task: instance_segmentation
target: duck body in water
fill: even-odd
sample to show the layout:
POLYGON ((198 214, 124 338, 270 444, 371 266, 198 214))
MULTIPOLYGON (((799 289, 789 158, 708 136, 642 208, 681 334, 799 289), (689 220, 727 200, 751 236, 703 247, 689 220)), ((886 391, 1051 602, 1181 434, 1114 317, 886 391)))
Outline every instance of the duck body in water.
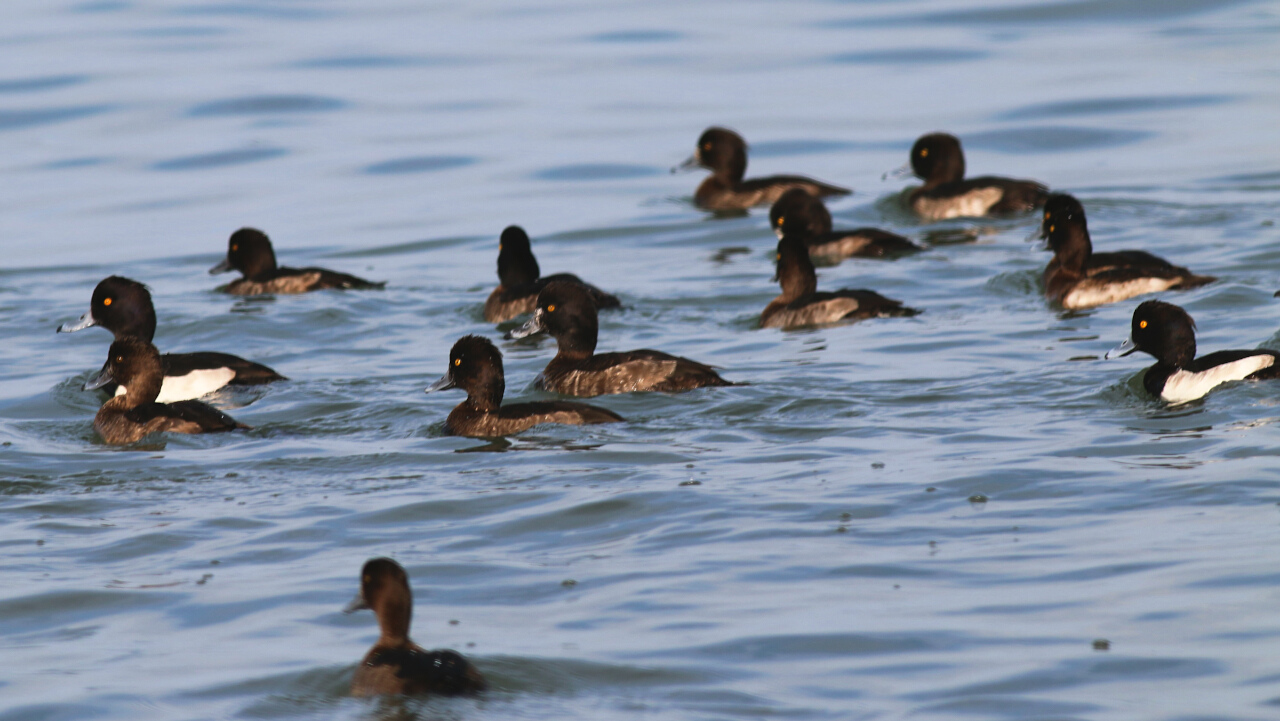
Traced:
POLYGON ((781 175, 749 179, 744 179, 747 163, 747 145, 739 134, 726 128, 710 127, 701 135, 694 154, 682 164, 674 168, 672 172, 700 167, 711 170, 712 174, 699 185, 694 196, 694 204, 706 210, 717 211, 740 211, 757 206, 774 204, 783 193, 793 188, 802 188, 814 196, 849 195, 851 190, 802 176, 792 175, 781 175))
POLYGON ((241 272, 242 277, 221 288, 222 291, 233 295, 249 296, 268 294, 297 294, 326 289, 382 289, 386 282, 373 282, 351 275, 317 267, 297 268, 278 266, 272 245, 266 233, 253 228, 240 228, 229 237, 227 257, 209 270, 210 275, 235 270, 241 272))
POLYGON ((135 337, 125 337, 112 343, 106 367, 86 387, 90 389, 114 381, 127 388, 125 395, 115 396, 104 403, 95 416, 94 428, 106 443, 117 445, 134 443, 153 433, 170 432, 189 434, 220 432, 250 428, 209 405, 193 400, 165 403, 156 402, 163 380, 163 373, 159 353, 152 344, 135 337))
POLYGON ((449 695, 476 694, 486 689, 486 680, 470 661, 454 650, 428 650, 414 643, 409 637, 413 601, 406 571, 400 564, 389 558, 374 558, 366 562, 362 568, 360 589, 355 599, 343 610, 347 613, 363 610, 372 610, 377 618, 380 630, 380 637, 364 656, 353 677, 351 691, 354 696, 371 696, 389 694, 426 694, 449 695))
POLYGON ((831 292, 817 292, 816 272, 806 246, 801 240, 792 235, 786 235, 777 242, 777 273, 774 279, 780 283, 782 291, 761 313, 760 327, 789 329, 881 317, 907 317, 918 315, 921 311, 904 306, 900 301, 890 299, 870 290, 843 289, 831 292))

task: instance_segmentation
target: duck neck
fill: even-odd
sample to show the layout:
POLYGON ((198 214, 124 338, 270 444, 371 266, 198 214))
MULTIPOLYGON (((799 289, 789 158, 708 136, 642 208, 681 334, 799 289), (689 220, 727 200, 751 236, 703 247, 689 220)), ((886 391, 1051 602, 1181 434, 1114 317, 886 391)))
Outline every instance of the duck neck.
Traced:
POLYGON ((803 243, 793 236, 788 236, 779 244, 778 277, 782 292, 779 298, 785 302, 790 302, 813 295, 816 291, 816 270, 803 243))
POLYGON ((965 174, 965 162, 962 155, 948 155, 937 162, 924 179, 924 189, 930 189, 944 184, 962 181, 965 174))
POLYGON ((504 393, 505 380, 501 378, 488 381, 483 387, 469 389, 466 404, 473 410, 489 413, 499 410, 504 393))
POLYGON ((498 258, 498 275, 502 286, 506 288, 514 288, 533 283, 540 277, 540 269, 535 257, 529 249, 511 249, 504 247, 498 258))
POLYGON ((1092 254, 1091 241, 1087 229, 1077 224, 1071 223, 1057 231, 1057 236, 1052 244, 1055 250, 1055 255, 1062 269, 1075 274, 1083 273, 1092 254))
POLYGON ((383 600, 378 609, 377 613, 381 636, 379 640, 379 645, 398 645, 409 643, 409 633, 412 611, 412 602, 411 598, 388 598, 383 600))
POLYGON ((558 349, 557 355, 562 358, 578 360, 589 358, 593 355, 597 344, 598 332, 597 326, 593 324, 588 328, 579 328, 557 337, 558 349))
POLYGON ((242 272, 247 279, 260 282, 271 280, 276 276, 278 267, 276 258, 273 249, 269 247, 264 249, 263 253, 254 256, 249 264, 242 272))
POLYGON ((115 340, 127 336, 131 336, 152 343, 157 324, 154 308, 150 303, 146 303, 142 308, 130 313, 113 333, 115 340))
POLYGON ((713 175, 726 183, 731 187, 738 185, 744 180, 747 163, 745 151, 736 150, 728 152, 728 157, 716 157, 716 165, 712 167, 713 175))
POLYGON ((126 386, 125 406, 130 409, 155 402, 159 395, 163 384, 163 372, 141 374, 122 384, 126 386))

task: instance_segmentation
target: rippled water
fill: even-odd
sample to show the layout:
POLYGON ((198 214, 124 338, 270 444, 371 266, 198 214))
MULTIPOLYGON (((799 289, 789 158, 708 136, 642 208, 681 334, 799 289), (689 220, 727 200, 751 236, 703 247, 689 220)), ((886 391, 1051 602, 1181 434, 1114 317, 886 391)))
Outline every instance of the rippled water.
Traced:
MULTIPOLYGON (((437 4, 386 1, 15 2, 0 11, 0 224, 6 255, 0 290, 8 341, 0 347, 0 719, 391 718, 1268 719, 1280 713, 1277 385, 1235 384, 1187 406, 1167 408, 1140 393, 1141 359, 1098 360, 1126 335, 1133 301, 1074 315, 1048 309, 1037 284, 1046 255, 1024 241, 1033 219, 917 226, 893 201, 902 184, 880 180, 922 132, 945 128, 964 138, 970 173, 1034 177, 1083 198, 1099 249, 1146 248, 1223 282, 1169 297, 1198 319, 1202 350, 1280 343, 1279 153, 1280 13, 1272 3, 1195 0, 1006 0, 918 2, 437 4), (714 363, 746 387, 598 399, 630 422, 595 428, 545 426, 498 444, 442 436, 442 421, 460 394, 421 394, 444 370, 449 345, 466 332, 500 338, 479 311, 495 280, 496 236, 510 222, 527 227, 544 271, 573 271, 621 296, 627 309, 602 317, 602 350, 655 347, 714 363), (709 123, 732 125, 749 139, 753 173, 800 172, 858 189, 831 206, 840 224, 879 224, 932 244, 931 251, 893 262, 852 261, 820 271, 821 287, 871 287, 927 311, 921 317, 799 332, 754 331, 756 314, 774 295, 767 214, 712 219, 688 205, 699 176, 667 174, 709 123), (53 327, 84 312, 94 283, 115 272, 147 282, 155 293, 162 350, 228 350, 276 367, 292 381, 213 398, 256 430, 235 435, 161 437, 127 450, 102 446, 90 427, 100 397, 79 390, 109 345, 104 330, 55 336, 53 327), (391 554, 408 567, 416 593, 416 639, 469 653, 494 685, 482 699, 361 702, 345 695, 355 664, 377 633, 371 615, 341 615, 363 560, 391 554), (386 290, 238 301, 216 293, 206 273, 240 225, 267 229, 284 264, 319 264, 389 282, 386 290)), ((529 385, 555 349, 544 341, 505 342, 509 398, 540 397, 529 385)))

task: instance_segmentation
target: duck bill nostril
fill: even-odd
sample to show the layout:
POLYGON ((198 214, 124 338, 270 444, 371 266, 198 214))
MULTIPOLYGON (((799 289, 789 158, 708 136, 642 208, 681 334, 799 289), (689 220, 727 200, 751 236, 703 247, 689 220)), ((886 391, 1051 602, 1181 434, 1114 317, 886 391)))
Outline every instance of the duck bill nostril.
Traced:
POLYGON ((535 334, 545 330, 541 323, 542 317, 542 309, 537 309, 534 313, 533 317, 519 328, 509 331, 508 336, 511 339, 521 339, 535 334))
POLYGON ((700 166, 700 159, 699 154, 695 153, 678 165, 671 167, 671 173, 676 173, 694 169, 700 166))
POLYGON ((64 323, 55 330, 59 333, 66 333, 75 332, 98 324, 91 311, 81 316, 79 320, 73 323, 72 322, 64 323))
POLYGON ((903 165, 888 171, 882 174, 882 182, 886 181, 891 178, 898 179, 909 176, 913 174, 913 170, 909 162, 903 165))
POLYGON ((354 598, 343 608, 343 613, 348 614, 362 610, 368 610, 369 607, 365 598, 362 592, 358 592, 354 598))
POLYGON ((1105 354, 1104 359, 1108 360, 1127 356, 1138 350, 1136 345, 1131 338, 1124 340, 1123 343, 1109 351, 1105 354))
POLYGON ((455 388, 456 384, 451 372, 444 375, 444 376, 426 388, 424 392, 429 393, 455 388))
POLYGON ((83 386, 84 391, 95 390, 104 386, 114 381, 114 379, 108 363, 103 365, 103 368, 95 376, 87 381, 83 386))

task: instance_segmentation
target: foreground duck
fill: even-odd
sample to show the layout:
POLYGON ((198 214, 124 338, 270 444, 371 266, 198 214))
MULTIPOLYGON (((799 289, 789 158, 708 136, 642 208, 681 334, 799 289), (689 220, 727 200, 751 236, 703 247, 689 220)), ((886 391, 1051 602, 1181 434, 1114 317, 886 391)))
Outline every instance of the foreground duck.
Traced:
POLYGON ((360 589, 355 599, 343 610, 347 613, 363 610, 373 610, 380 628, 380 638, 363 658, 352 680, 352 693, 358 697, 386 694, 428 694, 454 695, 476 693, 486 689, 485 679, 466 658, 452 650, 426 650, 409 639, 413 600, 406 572, 400 564, 389 558, 374 558, 366 562, 362 568, 360 589))
POLYGON ((960 217, 971 217, 1028 212, 1044 204, 1048 191, 1047 187, 1035 181, 989 176, 965 179, 965 160, 959 139, 947 133, 932 133, 920 137, 912 147, 909 162, 910 171, 925 182, 922 186, 912 191, 907 198, 907 205, 924 220, 931 221, 960 217))
POLYGON ((694 201, 699 208, 715 211, 730 211, 743 210, 756 206, 773 204, 785 191, 799 187, 816 196, 847 195, 851 190, 801 176, 783 175, 744 180, 747 163, 747 144, 737 132, 719 127, 710 127, 700 136, 694 155, 671 171, 704 167, 713 173, 701 183, 695 192, 694 201))
MULTIPOLYGON (((166 353, 160 356, 163 373, 163 382, 156 402, 163 403, 199 398, 227 385, 256 385, 287 379, 270 368, 230 354, 215 352, 166 353)), ((94 289, 89 310, 75 323, 63 323, 56 332, 74 332, 93 326, 100 326, 110 331, 117 340, 126 337, 135 337, 147 342, 153 341, 157 323, 150 291, 142 283, 119 276, 111 276, 101 281, 94 289)), ((119 396, 127 392, 127 386, 108 384, 107 388, 119 396)))
POLYGON ((643 391, 684 391, 702 387, 734 385, 719 376, 711 367, 689 359, 649 349, 599 354, 594 354, 598 337, 598 317, 594 302, 579 284, 556 282, 547 286, 539 295, 532 318, 521 327, 509 333, 512 338, 522 338, 541 332, 549 333, 557 340, 558 353, 541 374, 538 383, 539 387, 562 394, 587 397, 599 395, 643 391))
POLYGON ((620 307, 621 303, 618 298, 584 282, 575 275, 566 272, 540 277, 540 268, 532 251, 529 237, 521 227, 513 225, 505 229, 500 237, 498 263, 499 286, 492 291, 484 306, 484 317, 487 322, 500 323, 532 311, 539 293, 547 284, 557 281, 575 282, 583 285, 599 309, 620 307))
POLYGON ((1213 277, 1196 275, 1184 267, 1177 266, 1147 252, 1130 250, 1093 254, 1084 208, 1077 199, 1068 194, 1053 194, 1047 199, 1039 235, 1054 253, 1043 274, 1046 298, 1068 310, 1084 309, 1115 302, 1137 296, 1171 289, 1184 290, 1199 287, 1215 281, 1213 277))
POLYGON ((821 199, 800 188, 793 188, 783 194, 770 208, 770 223, 779 239, 789 235, 801 239, 812 257, 830 261, 837 261, 847 258, 890 258, 921 251, 922 247, 902 236, 876 228, 867 227, 848 230, 834 230, 830 213, 821 199))
POLYGON ((246 296, 266 294, 296 294, 325 289, 379 289, 385 287, 385 282, 371 282, 355 276, 315 267, 297 268, 278 266, 272 245, 266 233, 253 228, 242 228, 229 236, 227 257, 209 270, 210 275, 234 270, 239 271, 243 277, 219 289, 229 294, 246 296))
POLYGON ((921 311, 903 306, 901 302, 887 298, 869 290, 842 289, 832 292, 817 292, 816 272, 808 251, 802 242, 789 234, 780 240, 777 247, 777 274, 774 279, 781 284, 782 293, 767 305, 760 317, 760 327, 787 329, 879 317, 907 317, 918 315, 921 311))
POLYGON ((1105 355, 1107 359, 1126 356, 1136 351, 1142 351, 1156 358, 1157 362, 1143 373, 1143 386, 1151 394, 1173 403, 1183 403, 1201 398, 1218 385, 1231 381, 1274 379, 1280 377, 1279 352, 1267 349, 1217 351, 1196 359, 1195 323, 1182 307, 1153 299, 1140 304, 1132 316, 1130 338, 1105 355))
POLYGON ((459 339, 450 351, 448 371, 441 379, 426 389, 426 393, 453 388, 461 388, 467 392, 467 398, 451 411, 446 421, 446 429, 450 434, 477 437, 496 437, 514 434, 540 424, 551 423, 576 425, 619 422, 625 419, 610 411, 586 404, 568 401, 538 401, 502 405, 505 383, 501 353, 487 338, 471 335, 459 339))
POLYGON ((191 434, 227 431, 250 428, 209 405, 193 400, 165 403, 156 402, 164 378, 160 355, 153 345, 138 338, 126 336, 112 343, 106 365, 96 378, 85 385, 87 389, 99 388, 113 381, 128 389, 126 393, 107 400, 95 415, 94 428, 107 443, 115 445, 134 443, 153 433, 168 432, 191 434))

